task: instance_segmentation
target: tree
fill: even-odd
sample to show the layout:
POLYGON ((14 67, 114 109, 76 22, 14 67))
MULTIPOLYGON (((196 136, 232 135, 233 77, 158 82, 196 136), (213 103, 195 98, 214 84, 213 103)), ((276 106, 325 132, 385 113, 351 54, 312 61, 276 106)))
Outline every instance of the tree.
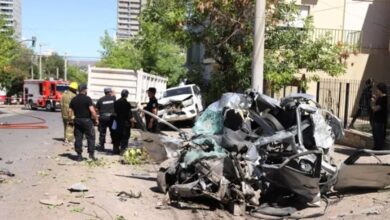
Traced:
POLYGON ((13 60, 16 59, 17 55, 18 55, 17 51, 19 47, 17 42, 13 37, 14 32, 13 29, 9 28, 10 27, 5 26, 6 22, 0 14, 0 29, 1 27, 0 36, 0 85, 2 88, 6 88, 8 90, 11 84, 11 80, 13 79, 13 76, 9 75, 12 68, 10 66, 13 60))
POLYGON ((141 53, 134 45, 133 41, 129 40, 119 41, 114 41, 106 31, 104 35, 101 39, 101 45, 103 49, 101 52, 102 56, 101 61, 96 65, 98 66, 115 68, 130 69, 137 70, 141 68, 141 53))
POLYGON ((88 77, 87 72, 84 71, 75 66, 72 66, 72 65, 68 67, 68 80, 70 81, 74 81, 79 83, 83 83, 83 84, 87 83, 88 77))
POLYGON ((142 30, 136 38, 129 39, 125 40, 115 41, 106 33, 101 39, 101 45, 103 49, 102 53, 102 60, 97 64, 99 66, 128 69, 138 69, 142 68, 144 71, 166 77, 168 78, 168 86, 177 85, 181 78, 183 78, 186 73, 185 62, 185 49, 171 39, 164 26, 158 23, 146 16, 142 16, 141 29, 142 30))
POLYGON ((64 62, 65 62, 62 56, 60 56, 56 53, 53 53, 52 55, 44 57, 42 59, 43 77, 44 78, 56 78, 57 71, 57 67, 59 71, 59 75, 62 76, 64 75, 64 62))
MULTIPOLYGON (((206 49, 206 57, 215 60, 214 71, 210 85, 207 89, 207 94, 212 95, 211 99, 219 97, 221 93, 229 91, 242 91, 250 87, 253 41, 254 13, 255 0, 154 0, 150 2, 147 17, 162 26, 162 29, 170 31, 169 36, 174 42, 179 43, 184 47, 188 47, 193 44, 202 43, 206 49)), ((313 27, 311 19, 307 19, 303 28, 294 28, 294 22, 297 18, 299 13, 298 8, 293 1, 281 0, 267 0, 265 48, 265 65, 264 72, 269 90, 276 90, 294 81, 294 75, 304 71, 314 71, 321 70, 333 76, 343 73, 346 69, 339 59, 341 50, 337 45, 331 45, 326 38, 320 39, 314 39, 310 37, 313 27)), ((194 79, 201 79, 201 73, 196 71, 202 68, 194 68, 192 73, 199 76, 194 79)))

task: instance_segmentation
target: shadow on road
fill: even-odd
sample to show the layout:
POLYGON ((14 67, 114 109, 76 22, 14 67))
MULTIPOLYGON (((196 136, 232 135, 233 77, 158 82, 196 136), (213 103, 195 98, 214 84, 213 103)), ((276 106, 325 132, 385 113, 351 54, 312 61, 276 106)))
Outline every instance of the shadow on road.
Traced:
POLYGON ((63 154, 58 154, 58 156, 63 157, 70 159, 74 161, 77 161, 77 155, 69 153, 61 153, 63 154))
POLYGON ((51 138, 55 141, 62 142, 64 142, 64 138, 51 138))
POLYGON ((150 188, 151 191, 155 193, 163 194, 165 194, 161 192, 157 186, 154 186, 150 188))

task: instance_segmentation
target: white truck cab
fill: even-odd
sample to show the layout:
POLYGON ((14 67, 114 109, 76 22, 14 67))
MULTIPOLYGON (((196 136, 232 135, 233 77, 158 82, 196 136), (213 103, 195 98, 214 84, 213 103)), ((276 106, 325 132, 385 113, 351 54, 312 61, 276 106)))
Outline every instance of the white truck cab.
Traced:
POLYGON ((186 85, 175 87, 170 88, 165 91, 162 98, 158 100, 159 105, 159 109, 158 113, 159 117, 166 121, 171 122, 191 120, 194 120, 199 113, 203 110, 202 98, 200 88, 194 84, 189 84, 191 85, 186 85))

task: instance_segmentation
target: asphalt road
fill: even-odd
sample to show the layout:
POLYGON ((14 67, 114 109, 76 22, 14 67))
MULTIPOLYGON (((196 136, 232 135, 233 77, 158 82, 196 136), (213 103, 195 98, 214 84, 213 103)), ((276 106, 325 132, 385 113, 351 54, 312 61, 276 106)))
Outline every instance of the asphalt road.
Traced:
MULTIPOLYGON (((13 109, 15 110, 8 110, 6 114, 2 114, 0 118, 0 123, 13 123, 34 122, 38 122, 38 120, 27 115, 31 115, 45 119, 49 129, 0 129, 0 155, 3 159, 2 163, 5 161, 27 160, 32 157, 44 156, 55 151, 51 146, 58 138, 62 138, 63 131, 61 117, 59 112, 33 111, 13 109)), ((29 166, 22 165, 18 163, 14 163, 12 168, 19 169, 29 169, 29 166)))

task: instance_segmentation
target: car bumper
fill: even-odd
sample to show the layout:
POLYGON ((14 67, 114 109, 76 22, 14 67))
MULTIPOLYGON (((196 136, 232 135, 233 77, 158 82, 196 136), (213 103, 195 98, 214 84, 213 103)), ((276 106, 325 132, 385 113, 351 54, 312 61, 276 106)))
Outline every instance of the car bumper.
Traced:
POLYGON ((196 109, 194 108, 185 108, 181 110, 183 111, 177 112, 166 112, 164 111, 159 117, 166 121, 170 122, 183 121, 190 120, 194 119, 197 115, 196 109))

